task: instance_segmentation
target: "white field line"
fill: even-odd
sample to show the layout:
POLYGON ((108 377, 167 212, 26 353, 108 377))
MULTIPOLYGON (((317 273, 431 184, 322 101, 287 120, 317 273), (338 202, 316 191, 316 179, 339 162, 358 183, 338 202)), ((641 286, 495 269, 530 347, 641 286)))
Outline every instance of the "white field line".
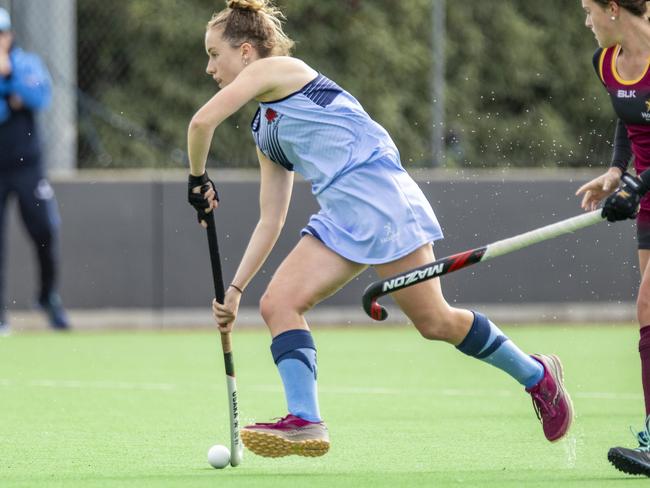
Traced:
MULTIPOLYGON (((70 389, 142 390, 147 391, 170 391, 181 390, 190 386, 168 383, 140 383, 120 381, 94 381, 41 379, 37 380, 19 381, 0 378, 0 387, 26 387, 70 389)), ((328 395, 388 395, 392 396, 405 395, 435 395, 447 397, 515 397, 522 393, 517 390, 488 390, 474 389, 470 390, 454 389, 442 389, 434 391, 410 388, 401 389, 377 387, 332 387, 319 385, 319 392, 328 395)), ((639 393, 615 392, 576 392, 571 395, 576 398, 603 400, 643 400, 643 395, 639 393)), ((278 385, 252 385, 242 387, 246 391, 282 393, 283 389, 278 385)), ((221 389, 219 385, 201 385, 201 389, 221 389)))
POLYGON ((157 383, 137 383, 118 381, 93 381, 71 380, 53 380, 47 379, 23 381, 17 381, 5 379, 0 379, 0 387, 25 387, 23 386, 31 387, 69 389, 97 389, 120 390, 143 390, 166 391, 175 390, 177 386, 173 384, 157 383))

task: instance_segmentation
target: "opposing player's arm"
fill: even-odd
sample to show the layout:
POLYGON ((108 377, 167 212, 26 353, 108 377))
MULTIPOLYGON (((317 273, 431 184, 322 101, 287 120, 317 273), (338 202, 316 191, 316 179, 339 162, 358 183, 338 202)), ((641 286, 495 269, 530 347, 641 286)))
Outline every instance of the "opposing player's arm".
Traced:
MULTIPOLYGON (((620 187, 607 198, 603 206, 602 212, 602 216, 611 222, 628 219, 632 219, 637 216, 641 199, 648 191, 648 187, 642 179, 633 176, 627 173, 622 174, 620 187)), ((643 172, 640 177, 645 177, 643 172)))
POLYGON ((617 120, 614 137, 614 145, 612 155, 611 167, 618 168, 622 174, 626 171, 633 156, 631 145, 626 126, 620 118, 617 120))
POLYGON ((188 153, 190 164, 190 173, 195 176, 201 176, 204 172, 207 158, 214 131, 223 121, 253 99, 273 89, 273 77, 267 76, 262 72, 265 63, 255 62, 242 71, 235 80, 216 94, 195 113, 189 125, 188 132, 188 153))
POLYGON ((603 77, 603 67, 604 55, 607 51, 602 48, 598 48, 594 54, 592 60, 593 65, 595 72, 602 84, 605 84, 603 77))
POLYGON ((576 195, 584 195, 580 206, 586 210, 594 210, 602 200, 616 190, 627 167, 633 155, 625 124, 619 119, 618 119, 615 131, 611 166, 606 172, 583 185, 577 190, 576 195))
POLYGON ((586 211, 591 211, 596 209, 601 201, 616 190, 621 180, 622 171, 618 167, 612 166, 606 172, 584 184, 576 191, 576 195, 582 195, 581 207, 586 211))
POLYGON ((258 149, 258 157, 261 169, 260 198, 260 218, 251 236, 249 243, 233 280, 239 288, 245 288, 263 264, 271 251, 280 234, 285 222, 292 193, 294 174, 269 159, 258 149))

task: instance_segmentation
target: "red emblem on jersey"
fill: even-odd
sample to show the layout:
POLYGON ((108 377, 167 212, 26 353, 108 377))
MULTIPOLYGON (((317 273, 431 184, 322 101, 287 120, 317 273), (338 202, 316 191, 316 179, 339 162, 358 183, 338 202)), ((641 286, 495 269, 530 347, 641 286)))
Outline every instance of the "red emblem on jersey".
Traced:
POLYGON ((266 112, 265 113, 265 117, 269 123, 273 122, 276 118, 278 114, 277 113, 277 112, 270 108, 267 108, 266 112))

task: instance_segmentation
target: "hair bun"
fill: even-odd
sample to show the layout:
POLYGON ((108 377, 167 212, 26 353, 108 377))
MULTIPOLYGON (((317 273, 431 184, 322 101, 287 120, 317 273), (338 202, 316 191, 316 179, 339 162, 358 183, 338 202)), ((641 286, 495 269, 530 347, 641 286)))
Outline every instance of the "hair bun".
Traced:
POLYGON ((226 8, 214 14, 206 26, 206 30, 218 28, 222 29, 221 38, 226 41, 234 48, 241 46, 245 42, 249 43, 257 50, 257 54, 262 58, 272 56, 289 56, 294 43, 284 32, 282 28, 282 22, 285 18, 281 11, 273 5, 273 0, 226 0, 226 8))
POLYGON ((226 0, 226 6, 231 9, 236 10, 247 10, 256 12, 265 9, 267 2, 264 0, 226 0))

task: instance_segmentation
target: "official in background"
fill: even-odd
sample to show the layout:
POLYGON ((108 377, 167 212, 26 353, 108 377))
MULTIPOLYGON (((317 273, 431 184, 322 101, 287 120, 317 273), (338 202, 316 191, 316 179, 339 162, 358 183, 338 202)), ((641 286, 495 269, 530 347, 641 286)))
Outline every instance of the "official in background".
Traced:
POLYGON ((37 55, 25 52, 14 44, 14 38, 11 28, 11 19, 7 11, 0 7, 0 335, 6 335, 10 331, 6 315, 5 279, 6 207, 12 197, 16 197, 23 222, 34 245, 40 271, 40 288, 36 303, 47 315, 50 326, 55 329, 68 329, 69 323, 56 287, 58 270, 58 231, 60 220, 53 190, 46 178, 41 149, 35 117, 37 112, 46 108, 51 101, 51 81, 47 69, 37 55))

